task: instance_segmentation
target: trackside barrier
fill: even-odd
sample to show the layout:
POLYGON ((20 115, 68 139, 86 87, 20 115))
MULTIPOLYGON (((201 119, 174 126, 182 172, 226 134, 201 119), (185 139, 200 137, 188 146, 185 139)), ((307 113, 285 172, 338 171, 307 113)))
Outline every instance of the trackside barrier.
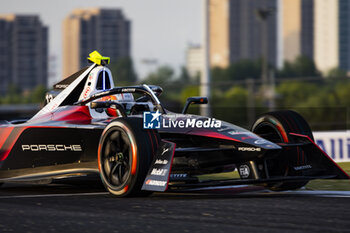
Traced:
POLYGON ((322 131, 318 132, 313 132, 316 144, 337 162, 350 162, 350 131, 322 131))

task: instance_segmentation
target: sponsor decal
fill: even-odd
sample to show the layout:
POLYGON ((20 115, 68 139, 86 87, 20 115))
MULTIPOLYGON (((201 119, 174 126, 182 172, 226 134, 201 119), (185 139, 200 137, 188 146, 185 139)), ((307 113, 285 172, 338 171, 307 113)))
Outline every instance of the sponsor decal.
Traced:
POLYGON ((313 167, 310 165, 303 165, 301 166, 292 167, 295 168, 293 169, 297 171, 302 170, 310 169, 313 167))
POLYGON ((168 169, 161 169, 153 168, 151 174, 151 175, 160 176, 165 176, 167 173, 168 169))
POLYGON ((237 135, 242 134, 242 132, 234 131, 229 131, 228 134, 233 135, 237 135))
POLYGON ((165 187, 167 183, 167 181, 163 181, 148 179, 145 183, 148 185, 152 186, 156 186, 165 187))
POLYGON ((256 140, 254 143, 258 145, 263 144, 269 143, 268 142, 268 141, 264 139, 258 139, 260 140, 256 140))
POLYGON ((170 177, 173 178, 186 178, 189 176, 186 174, 170 174, 170 177))
POLYGON ((66 84, 59 84, 55 85, 55 88, 60 89, 64 89, 68 87, 70 85, 66 84))
POLYGON ((332 132, 322 133, 324 132, 318 133, 314 133, 315 139, 316 144, 326 153, 334 160, 337 162, 343 162, 350 161, 350 139, 348 130, 343 132, 332 132))
POLYGON ((158 159, 155 161, 155 164, 159 164, 164 165, 168 164, 168 160, 164 160, 158 159))
POLYGON ((240 166, 239 167, 239 172, 241 177, 244 178, 248 178, 250 174, 250 169, 248 165, 242 165, 240 166))
POLYGON ((53 151, 51 152, 60 151, 73 151, 77 152, 82 151, 82 146, 80 145, 69 145, 57 144, 59 145, 51 144, 47 144, 49 145, 43 144, 40 144, 36 145, 21 145, 22 151, 34 151, 32 152, 41 151, 53 151))
POLYGON ((247 151, 252 152, 259 151, 257 152, 261 151, 261 148, 253 147, 238 147, 238 151, 247 151))
POLYGON ((87 86, 84 92, 83 97, 84 98, 86 98, 90 92, 91 90, 90 86, 87 86))
POLYGON ((135 88, 124 88, 123 90, 122 88, 122 92, 135 92, 135 88))
POLYGON ((169 152, 169 148, 163 148, 163 150, 162 155, 164 155, 168 150, 169 152))
POLYGON ((241 137, 254 137, 252 138, 256 137, 256 135, 250 132, 245 132, 234 130, 230 130, 232 131, 227 132, 228 134, 233 135, 241 135, 241 137))
POLYGON ((158 149, 156 153, 153 158, 152 165, 149 169, 146 177, 141 190, 157 191, 161 191, 162 192, 166 190, 168 185, 169 177, 170 177, 172 160, 174 155, 175 145, 174 143, 165 141, 162 140, 158 149))

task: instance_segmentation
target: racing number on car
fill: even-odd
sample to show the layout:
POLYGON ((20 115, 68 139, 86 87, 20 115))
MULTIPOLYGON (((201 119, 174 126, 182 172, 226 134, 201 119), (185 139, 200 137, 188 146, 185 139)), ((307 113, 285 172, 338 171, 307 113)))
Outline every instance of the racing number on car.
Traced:
POLYGON ((54 98, 54 96, 53 95, 48 93, 49 94, 46 94, 45 98, 47 103, 50 103, 54 98))

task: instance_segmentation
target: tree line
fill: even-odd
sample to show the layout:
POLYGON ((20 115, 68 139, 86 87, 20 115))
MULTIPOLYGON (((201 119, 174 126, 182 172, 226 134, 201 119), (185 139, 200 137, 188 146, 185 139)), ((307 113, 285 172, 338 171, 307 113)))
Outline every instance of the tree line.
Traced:
MULTIPOLYGON (((285 62, 281 70, 269 68, 274 71, 275 89, 274 101, 276 109, 293 109, 299 112, 310 121, 313 127, 320 130, 325 129, 341 129, 348 128, 350 103, 350 82, 345 72, 337 68, 332 69, 325 76, 318 71, 313 61, 307 57, 299 56, 292 62, 285 62)), ((249 128, 250 120, 263 112, 269 111, 266 101, 261 93, 261 59, 255 60, 240 60, 225 68, 215 67, 211 69, 211 76, 212 80, 211 91, 212 95, 210 99, 213 115, 217 118, 243 125, 249 128)), ((163 86, 164 92, 160 98, 171 111, 180 111, 188 96, 199 96, 199 74, 193 77, 189 75, 185 67, 182 67, 177 74, 171 66, 161 66, 149 74, 143 80, 139 80, 133 66, 133 61, 129 58, 122 58, 109 66, 117 85, 131 85, 145 83, 163 86)), ((0 104, 35 103, 43 102, 46 91, 46 87, 40 86, 33 90, 23 92, 14 85, 10 85, 6 96, 0 97, 0 104)), ((191 113, 198 113, 198 106, 190 109, 191 113)))

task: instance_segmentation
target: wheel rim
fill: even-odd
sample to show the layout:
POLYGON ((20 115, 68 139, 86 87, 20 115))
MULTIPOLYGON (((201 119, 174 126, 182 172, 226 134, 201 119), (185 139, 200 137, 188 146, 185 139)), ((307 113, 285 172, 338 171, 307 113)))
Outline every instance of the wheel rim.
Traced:
POLYGON ((101 157, 102 172, 106 182, 112 189, 119 189, 124 187, 131 173, 132 154, 131 145, 130 141, 127 135, 124 131, 120 129, 115 129, 117 130, 112 130, 106 135, 102 150, 101 157))

